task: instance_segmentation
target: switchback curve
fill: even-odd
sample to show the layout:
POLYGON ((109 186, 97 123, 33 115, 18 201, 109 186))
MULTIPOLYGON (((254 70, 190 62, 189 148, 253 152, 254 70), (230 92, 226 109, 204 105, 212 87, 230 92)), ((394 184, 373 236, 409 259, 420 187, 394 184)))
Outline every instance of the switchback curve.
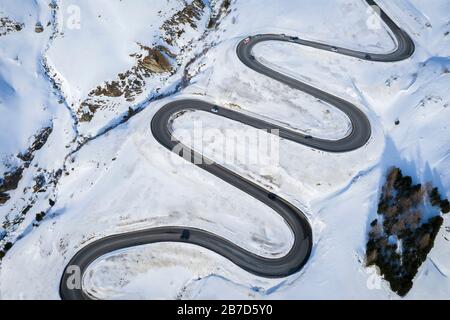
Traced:
MULTIPOLYGON (((297 208, 287 201, 228 169, 205 158, 189 148, 190 158, 195 165, 230 184, 265 204, 282 216, 294 234, 294 242, 289 252, 283 257, 272 259, 259 256, 240 247, 228 240, 203 230, 185 227, 161 227, 109 236, 91 243, 80 250, 71 260, 64 271, 60 284, 60 295, 62 299, 93 299, 80 287, 72 286, 74 265, 82 276, 91 263, 100 257, 117 250, 154 243, 167 242, 187 243, 203 247, 223 256, 245 270, 259 276, 273 278, 285 277, 300 271, 310 256, 313 240, 311 227, 305 215, 297 208)), ((249 68, 286 85, 315 97, 339 109, 347 115, 352 125, 352 131, 344 138, 334 141, 310 137, 266 121, 225 108, 219 107, 203 101, 190 99, 174 101, 162 107, 154 116, 151 123, 152 133, 159 143, 171 151, 180 143, 172 135, 169 124, 173 116, 184 111, 199 110, 236 121, 262 130, 278 129, 280 137, 309 147, 325 151, 338 153, 347 152, 363 147, 368 141, 371 135, 371 129, 369 121, 363 112, 350 102, 266 67, 254 58, 252 51, 256 44, 267 41, 277 41, 293 43, 360 59, 378 62, 394 62, 406 59, 414 53, 415 47, 413 41, 405 31, 398 27, 392 19, 372 0, 364 0, 368 5, 376 7, 381 19, 390 29, 395 37, 396 47, 394 51, 384 54, 368 53, 282 35, 264 34, 246 38, 238 44, 236 52, 241 62, 249 68)))

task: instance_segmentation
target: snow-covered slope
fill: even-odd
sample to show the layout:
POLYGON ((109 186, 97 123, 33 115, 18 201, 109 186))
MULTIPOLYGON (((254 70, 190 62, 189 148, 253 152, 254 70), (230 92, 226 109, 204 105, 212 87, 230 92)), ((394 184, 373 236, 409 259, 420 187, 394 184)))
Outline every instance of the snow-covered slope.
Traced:
MULTIPOLYGON (((298 131, 329 139, 340 139, 349 131, 349 120, 334 108, 247 69, 236 57, 235 46, 244 36, 262 33, 282 33, 353 49, 374 52, 389 52, 395 45, 386 26, 378 27, 364 0, 279 1, 233 0, 228 8, 222 1, 164 0, 121 1, 117 0, 73 1, 5 1, 0 1, 0 15, 24 26, 0 36, 0 143, 1 176, 22 167, 23 173, 17 187, 7 192, 10 199, 0 206, 2 223, 1 244, 14 244, 0 263, 0 293, 2 298, 58 298, 59 279, 67 262, 83 245, 107 235, 158 226, 176 225, 197 227, 214 232, 253 252, 272 257, 287 253, 294 238, 283 220, 265 206, 236 189, 171 154, 154 140, 148 124, 157 110, 170 101, 190 97, 209 101, 276 122, 298 131), (21 160, 15 155, 26 152, 41 129, 53 128, 44 145, 33 152, 31 161, 21 160), (38 21, 45 31, 36 33, 38 21), (44 176, 43 186, 37 183, 44 176)), ((431 181, 443 191, 450 190, 450 139, 448 121, 450 114, 450 6, 446 0, 383 0, 378 3, 411 35, 417 47, 413 58, 397 63, 372 63, 289 44, 263 43, 254 50, 257 58, 271 67, 353 102, 365 112, 372 123, 372 138, 365 148, 345 154, 329 154, 281 140, 279 164, 226 164, 234 171, 286 198, 307 213, 314 230, 314 253, 303 271, 286 279, 270 280, 248 274, 221 257, 201 248, 178 244, 150 245, 113 253, 94 263, 83 282, 89 292, 100 298, 225 298, 326 299, 331 298, 398 299, 372 269, 364 268, 364 251, 368 225, 374 218, 382 178, 388 167, 396 165, 420 181, 431 181)), ((449 223, 448 218, 430 255, 417 276, 413 290, 406 298, 450 298, 450 277, 449 223)), ((187 112, 172 123, 179 136, 197 143, 203 138, 190 136, 196 122, 219 133, 231 129, 250 134, 254 129, 200 112, 187 112)), ((203 139, 206 155, 220 161, 221 140, 203 139)))

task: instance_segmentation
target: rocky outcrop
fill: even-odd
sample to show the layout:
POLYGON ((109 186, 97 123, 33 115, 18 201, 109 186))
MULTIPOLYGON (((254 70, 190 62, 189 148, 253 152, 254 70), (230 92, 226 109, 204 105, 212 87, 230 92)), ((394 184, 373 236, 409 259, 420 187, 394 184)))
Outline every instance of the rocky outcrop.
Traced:
POLYGON ((116 98, 123 97, 128 102, 133 102, 143 91, 146 84, 146 79, 158 74, 163 74, 172 72, 172 65, 170 60, 175 58, 175 55, 170 52, 166 47, 160 46, 152 48, 140 45, 142 53, 133 54, 132 57, 136 58, 136 65, 125 72, 118 74, 117 79, 106 83, 96 88, 90 92, 87 99, 81 103, 80 107, 77 112, 81 122, 87 122, 91 121, 97 111, 102 108, 107 108, 112 102, 107 98, 116 98))
POLYGON ((180 38, 186 31, 185 29, 186 25, 194 29, 197 29, 197 24, 200 20, 202 16, 203 10, 205 9, 205 5, 202 0, 194 0, 192 3, 186 6, 180 11, 175 14, 162 25, 161 29, 166 35, 165 40, 169 45, 173 45, 176 39, 180 38))
POLYGON ((0 20, 0 36, 4 36, 8 34, 13 32, 17 32, 21 31, 24 27, 24 24, 13 21, 7 17, 1 17, 0 20))
POLYGON ((19 183, 22 178, 24 170, 28 168, 35 156, 35 152, 39 150, 44 146, 48 139, 52 131, 52 127, 48 127, 43 129, 38 133, 34 137, 33 143, 31 145, 26 151, 17 155, 17 159, 18 158, 23 161, 23 164, 17 168, 9 172, 5 173, 3 178, 0 181, 0 205, 5 204, 10 198, 8 192, 17 189, 19 183))

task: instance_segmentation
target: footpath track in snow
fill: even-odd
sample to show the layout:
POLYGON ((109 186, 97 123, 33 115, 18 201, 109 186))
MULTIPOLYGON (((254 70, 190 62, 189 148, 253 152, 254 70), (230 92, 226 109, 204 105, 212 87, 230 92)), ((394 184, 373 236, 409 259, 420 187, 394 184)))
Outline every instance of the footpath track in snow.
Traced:
MULTIPOLYGON (((75 270, 79 271, 81 276, 96 259, 114 251, 153 243, 172 242, 193 244, 215 252, 231 261, 241 268, 255 275, 271 278, 282 278, 300 271, 307 262, 311 252, 313 241, 312 229, 305 215, 297 208, 285 200, 226 168, 206 158, 185 145, 185 149, 190 155, 190 161, 195 165, 239 189, 270 207, 284 219, 293 232, 294 242, 289 252, 283 257, 272 259, 256 255, 219 236, 203 230, 185 227, 161 227, 109 236, 93 242, 81 249, 71 260, 64 271, 60 284, 60 295, 62 299, 94 299, 80 286, 73 285, 75 270)), ((267 41, 276 41, 292 43, 369 61, 384 62, 397 62, 408 58, 414 53, 415 47, 414 43, 407 33, 396 25, 394 21, 372 0, 364 0, 369 5, 374 7, 382 20, 390 29, 395 37, 396 50, 385 54, 373 54, 329 45, 284 35, 262 34, 246 38, 238 44, 236 52, 241 62, 249 68, 290 87, 306 93, 329 104, 345 113, 351 121, 352 127, 350 134, 339 140, 327 140, 310 137, 263 120, 199 100, 190 99, 174 101, 164 106, 156 113, 151 122, 152 133, 159 143, 171 151, 181 144, 172 135, 170 124, 172 118, 181 112, 194 110, 206 112, 264 130, 278 129, 280 137, 309 147, 329 152, 339 153, 348 152, 361 148, 367 143, 371 135, 371 127, 369 121, 363 112, 350 102, 266 67, 254 58, 252 51, 256 44, 267 41)))

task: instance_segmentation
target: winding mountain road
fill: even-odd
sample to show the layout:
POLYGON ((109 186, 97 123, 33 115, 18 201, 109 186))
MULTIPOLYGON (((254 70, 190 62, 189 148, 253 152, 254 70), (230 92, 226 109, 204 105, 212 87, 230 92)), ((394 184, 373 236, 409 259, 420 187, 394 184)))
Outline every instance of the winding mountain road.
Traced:
MULTIPOLYGON (((74 286, 74 265, 82 276, 91 263, 102 256, 117 250, 154 243, 173 242, 193 244, 215 252, 231 261, 246 271, 259 276, 273 278, 286 277, 299 271, 306 263, 311 253, 313 238, 311 227, 305 215, 297 208, 285 200, 226 168, 205 158, 195 151, 188 149, 191 154, 191 160, 193 164, 239 189, 270 207, 284 219, 294 234, 294 242, 289 252, 284 257, 272 259, 259 256, 240 247, 228 240, 206 231, 187 227, 163 227, 109 236, 91 243, 80 250, 71 260, 64 271, 60 284, 60 295, 62 299, 95 299, 85 292, 81 286, 74 286)), ((406 32, 399 28, 387 14, 379 9, 380 17, 391 30, 397 46, 394 51, 384 54, 368 53, 282 35, 265 34, 249 37, 241 41, 237 47, 237 56, 244 65, 253 70, 288 86, 306 93, 329 104, 345 113, 351 121, 352 130, 349 135, 337 141, 327 140, 310 137, 263 120, 199 100, 182 100, 174 101, 162 107, 151 120, 151 129, 154 136, 164 147, 171 151, 180 143, 173 138, 170 128, 171 119, 180 112, 196 110, 208 112, 218 116, 230 119, 258 129, 278 129, 280 137, 312 148, 335 153, 348 152, 363 147, 368 141, 371 135, 371 127, 368 119, 355 105, 338 97, 266 67, 255 59, 252 53, 254 46, 261 42, 270 41, 288 42, 365 60, 380 62, 394 62, 406 59, 414 53, 415 47, 413 42, 406 32)), ((369 6, 377 6, 374 0, 364 0, 369 6)))

